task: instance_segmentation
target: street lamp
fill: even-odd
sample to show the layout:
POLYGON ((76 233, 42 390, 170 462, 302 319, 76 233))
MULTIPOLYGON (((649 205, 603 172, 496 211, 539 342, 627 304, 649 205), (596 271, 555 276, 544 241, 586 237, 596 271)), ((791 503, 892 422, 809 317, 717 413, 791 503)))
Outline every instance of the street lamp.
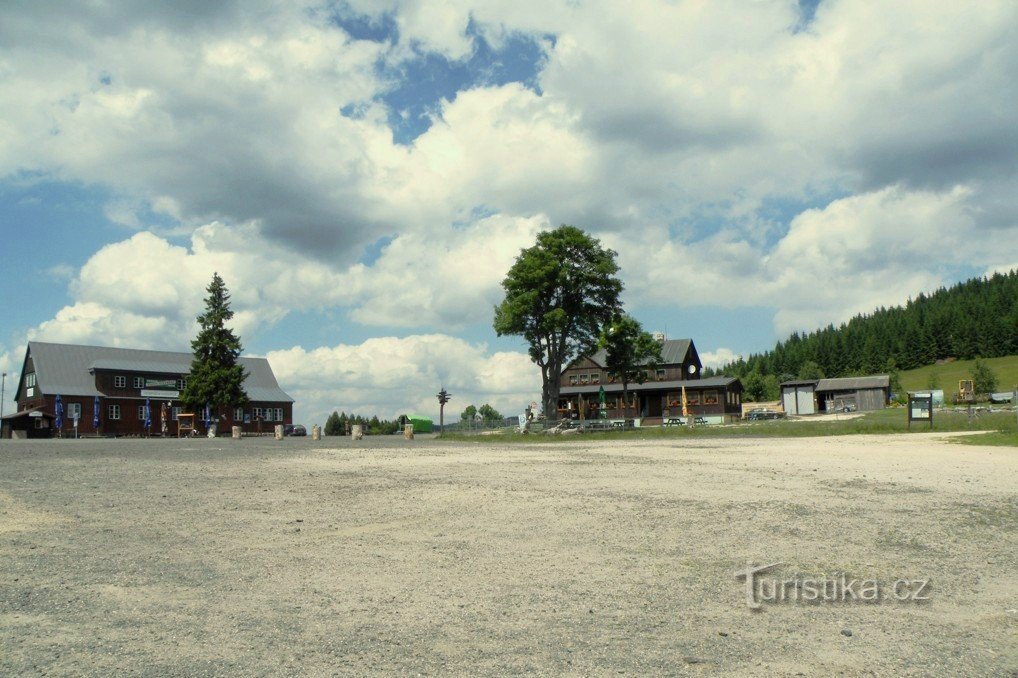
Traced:
POLYGON ((451 394, 446 391, 443 386, 437 396, 440 406, 440 432, 444 434, 444 406, 451 398, 451 394))

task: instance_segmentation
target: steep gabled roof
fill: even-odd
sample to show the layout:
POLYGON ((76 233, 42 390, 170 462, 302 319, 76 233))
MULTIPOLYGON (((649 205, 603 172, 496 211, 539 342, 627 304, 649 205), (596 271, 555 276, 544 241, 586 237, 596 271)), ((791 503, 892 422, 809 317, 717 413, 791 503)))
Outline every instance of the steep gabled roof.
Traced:
MULTIPOLYGON (((72 396, 103 396, 96 390, 94 377, 90 370, 119 370, 160 374, 185 375, 190 372, 192 355, 188 353, 50 343, 31 341, 27 350, 32 357, 39 391, 46 394, 72 396)), ((238 361, 248 374, 243 386, 251 401, 268 401, 294 402, 280 387, 266 358, 240 357, 238 361)))
MULTIPOLYGON (((665 340, 662 344, 662 358, 661 365, 680 364, 684 361, 693 344, 691 339, 676 339, 674 340, 665 340)), ((589 359, 602 368, 606 366, 607 353, 606 349, 600 349, 592 355, 589 359)))

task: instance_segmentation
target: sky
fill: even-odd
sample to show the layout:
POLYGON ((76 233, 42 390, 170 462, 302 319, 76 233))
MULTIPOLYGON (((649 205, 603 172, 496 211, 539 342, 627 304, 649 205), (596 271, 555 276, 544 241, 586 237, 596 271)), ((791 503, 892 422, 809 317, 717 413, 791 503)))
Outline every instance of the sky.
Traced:
POLYGON ((453 394, 449 412, 488 402, 505 414, 516 414, 540 394, 540 374, 519 337, 497 337, 490 325, 508 267, 539 232, 566 223, 582 227, 618 253, 626 307, 649 330, 693 339, 706 365, 765 350, 794 331, 807 331, 968 278, 1018 265, 1018 4, 1010 0, 958 3, 852 0, 417 1, 397 0, 180 2, 15 0, 5 5, 0 39, 0 366, 7 374, 6 412, 29 340, 188 351, 213 271, 225 279, 246 355, 267 356, 282 387, 295 399, 295 421, 311 426, 335 410, 390 418, 404 412, 437 415, 436 393, 443 386, 453 394))

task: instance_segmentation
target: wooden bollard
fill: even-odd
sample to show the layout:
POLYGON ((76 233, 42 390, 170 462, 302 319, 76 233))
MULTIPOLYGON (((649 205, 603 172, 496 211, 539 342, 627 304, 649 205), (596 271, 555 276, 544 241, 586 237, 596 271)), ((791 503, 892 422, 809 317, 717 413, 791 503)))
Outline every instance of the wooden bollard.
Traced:
POLYGON ((406 424, 403 431, 405 440, 413 440, 414 436, 413 425, 411 424, 406 424))
POLYGON ((241 439, 242 428, 239 426, 232 426, 232 438, 236 440, 241 439))
POLYGON ((352 427, 352 431, 351 435, 353 440, 359 440, 363 439, 363 429, 362 425, 358 424, 354 424, 352 427))
POLYGON ((283 435, 284 428, 283 425, 275 425, 274 430, 274 436, 276 440, 282 440, 284 436, 283 435))
POLYGON ((321 427, 318 425, 313 425, 311 436, 312 440, 321 440, 321 427))

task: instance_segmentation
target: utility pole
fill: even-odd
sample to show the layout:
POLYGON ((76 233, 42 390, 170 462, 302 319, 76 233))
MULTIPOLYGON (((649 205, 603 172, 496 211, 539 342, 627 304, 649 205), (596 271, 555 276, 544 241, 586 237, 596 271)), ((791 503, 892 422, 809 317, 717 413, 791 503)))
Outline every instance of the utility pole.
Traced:
POLYGON ((437 396, 440 406, 440 432, 444 434, 444 406, 451 398, 451 394, 446 391, 443 386, 437 396))

